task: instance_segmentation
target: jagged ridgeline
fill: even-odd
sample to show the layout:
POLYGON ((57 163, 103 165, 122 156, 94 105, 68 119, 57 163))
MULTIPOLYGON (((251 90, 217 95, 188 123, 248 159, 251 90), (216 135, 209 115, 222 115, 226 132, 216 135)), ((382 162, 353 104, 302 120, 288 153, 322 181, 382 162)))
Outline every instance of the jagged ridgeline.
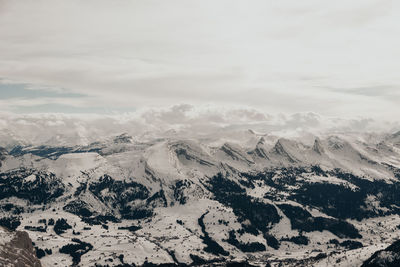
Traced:
POLYGON ((86 266, 199 265, 253 264, 295 266, 331 266, 333 262, 339 266, 357 266, 366 261, 365 266, 372 266, 387 254, 397 256, 397 245, 387 248, 387 244, 397 241, 400 222, 400 148, 395 135, 387 135, 368 142, 347 136, 321 136, 308 143, 246 132, 246 141, 235 141, 160 139, 140 141, 126 134, 83 146, 19 146, 0 150, 0 225, 12 231, 25 230, 32 237, 37 255, 44 266, 86 266))

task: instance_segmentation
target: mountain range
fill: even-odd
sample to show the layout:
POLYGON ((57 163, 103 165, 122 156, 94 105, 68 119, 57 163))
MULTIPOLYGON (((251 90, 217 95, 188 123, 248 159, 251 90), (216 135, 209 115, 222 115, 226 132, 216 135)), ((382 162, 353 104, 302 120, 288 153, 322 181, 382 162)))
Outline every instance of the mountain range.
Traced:
MULTIPOLYGON (((289 137, 261 134, 251 130, 233 132, 229 135, 213 134, 195 138, 185 137, 170 132, 163 137, 139 137, 122 134, 84 145, 56 145, 52 142, 34 145, 24 141, 10 141, 6 147, 0 149, 0 224, 10 236, 22 231, 28 233, 42 266, 179 266, 196 265, 289 266, 393 266, 390 262, 397 260, 397 244, 400 228, 400 132, 384 134, 340 133, 289 137), (381 262, 387 265, 372 265, 381 262)), ((0 248, 4 247, 6 242, 0 241, 0 248)))

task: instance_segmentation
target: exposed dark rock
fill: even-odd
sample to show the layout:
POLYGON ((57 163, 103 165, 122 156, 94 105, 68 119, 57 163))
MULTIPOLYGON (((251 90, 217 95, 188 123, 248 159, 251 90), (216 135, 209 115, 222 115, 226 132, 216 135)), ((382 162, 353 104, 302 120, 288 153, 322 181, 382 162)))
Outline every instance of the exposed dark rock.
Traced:
POLYGON ((9 266, 40 267, 42 266, 39 260, 36 255, 36 251, 32 245, 32 241, 27 233, 19 231, 13 232, 9 232, 6 230, 0 229, 0 236, 7 236, 12 239, 8 242, 4 243, 0 245, 0 266, 9 266))
POLYGON ((115 137, 113 141, 116 144, 126 144, 133 143, 133 139, 131 135, 130 137, 129 135, 125 133, 115 137))
POLYGON ((290 163, 294 163, 299 162, 301 161, 294 156, 290 154, 285 146, 285 143, 289 141, 284 139, 279 139, 276 143, 272 151, 276 154, 282 156, 280 157, 286 158, 290 163))
POLYGON ((203 159, 196 155, 196 151, 195 153, 190 146, 184 143, 176 143, 171 146, 171 147, 175 152, 178 158, 179 159, 183 162, 189 162, 193 163, 193 162, 210 167, 215 165, 211 162, 203 159))

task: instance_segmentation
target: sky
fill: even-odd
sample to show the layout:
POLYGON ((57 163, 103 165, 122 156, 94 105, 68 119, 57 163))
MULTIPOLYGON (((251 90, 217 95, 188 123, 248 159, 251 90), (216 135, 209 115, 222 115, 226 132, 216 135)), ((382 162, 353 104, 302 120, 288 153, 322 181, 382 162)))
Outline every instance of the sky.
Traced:
POLYGON ((96 0, 77 1, 41 0, 0 0, 0 111, 19 114, 48 113, 79 113, 110 114, 132 112, 150 108, 190 106, 195 107, 229 107, 233 109, 258 110, 265 113, 278 114, 312 113, 342 118, 361 117, 396 121, 400 111, 400 2, 387 0, 322 1, 318 0, 254 0, 250 1, 222 0, 187 1, 183 0, 110 1, 96 0))

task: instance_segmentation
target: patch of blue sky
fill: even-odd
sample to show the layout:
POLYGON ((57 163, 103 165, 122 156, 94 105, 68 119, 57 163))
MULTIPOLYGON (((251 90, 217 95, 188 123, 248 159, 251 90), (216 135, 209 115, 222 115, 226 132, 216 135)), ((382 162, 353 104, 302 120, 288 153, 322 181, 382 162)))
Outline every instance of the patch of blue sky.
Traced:
POLYGON ((41 104, 43 105, 21 106, 15 107, 14 112, 19 113, 76 113, 99 114, 114 114, 121 113, 134 112, 135 110, 134 108, 114 107, 100 107, 96 106, 92 107, 81 107, 59 104, 41 104))
POLYGON ((12 83, 2 82, 0 77, 0 100, 27 99, 37 99, 46 98, 48 103, 38 104, 32 103, 32 105, 16 105, 7 109, 17 113, 86 113, 101 114, 110 114, 134 112, 136 108, 130 107, 106 106, 81 106, 58 103, 51 103, 52 98, 62 99, 63 98, 68 99, 74 98, 89 97, 88 95, 70 92, 62 90, 51 90, 44 88, 31 88, 31 85, 22 83, 12 83))
POLYGON ((77 97, 85 97, 86 95, 74 93, 59 91, 54 91, 46 89, 31 89, 28 84, 8 83, 0 83, 0 99, 27 98, 40 98, 45 97, 49 98, 54 97, 64 97, 68 98, 77 97))

